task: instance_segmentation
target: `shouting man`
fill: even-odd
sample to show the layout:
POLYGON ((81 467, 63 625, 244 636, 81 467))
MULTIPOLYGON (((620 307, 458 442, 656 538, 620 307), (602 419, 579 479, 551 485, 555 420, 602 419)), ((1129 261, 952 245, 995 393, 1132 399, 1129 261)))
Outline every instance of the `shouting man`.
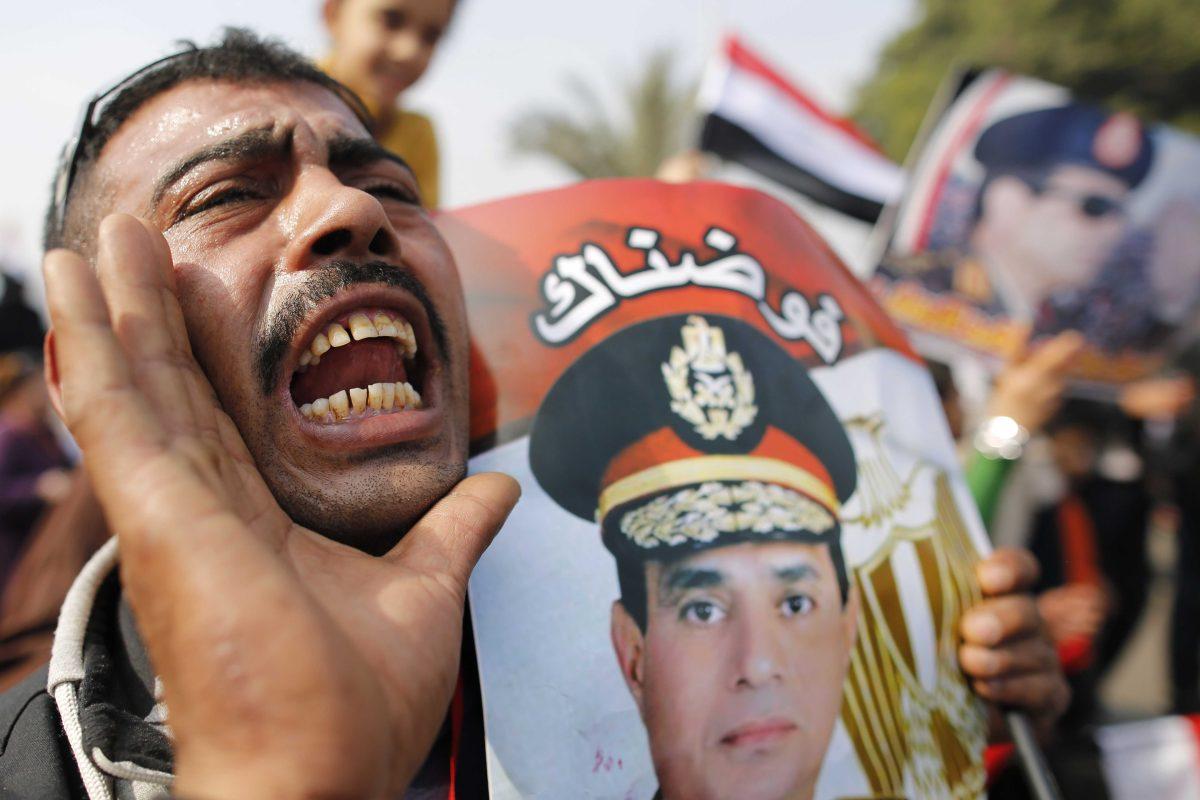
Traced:
POLYGON ((467 332, 461 287, 449 252, 424 211, 411 170, 368 136, 357 102, 337 84, 290 52, 233 31, 218 47, 187 51, 141 72, 89 107, 79 142, 65 167, 49 231, 49 252, 45 270, 54 333, 48 344, 48 377, 60 411, 84 450, 86 466, 120 545, 120 585, 112 543, 86 569, 66 600, 49 668, 12 696, 0 769, 9 796, 165 796, 172 781, 181 797, 392 797, 414 782, 446 785, 445 775, 418 776, 456 684, 466 582, 470 569, 516 498, 514 483, 497 475, 466 479, 467 332), (174 739, 162 732, 167 708, 174 739))

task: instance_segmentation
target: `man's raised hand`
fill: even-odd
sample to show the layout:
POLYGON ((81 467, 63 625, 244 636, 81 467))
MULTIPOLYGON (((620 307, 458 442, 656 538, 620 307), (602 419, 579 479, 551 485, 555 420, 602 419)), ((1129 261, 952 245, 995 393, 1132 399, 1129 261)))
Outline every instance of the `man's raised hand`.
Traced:
POLYGON ((128 215, 114 215, 101 224, 96 270, 68 250, 48 252, 44 265, 52 324, 48 368, 58 407, 85 455, 85 466, 120 544, 122 580, 165 691, 176 748, 178 794, 197 797, 274 796, 374 797, 395 794, 410 780, 428 752, 455 686, 466 585, 471 569, 516 502, 519 489, 510 478, 493 474, 467 478, 429 512, 390 553, 376 559, 295 525, 278 506, 190 350, 166 241, 154 228, 128 215))

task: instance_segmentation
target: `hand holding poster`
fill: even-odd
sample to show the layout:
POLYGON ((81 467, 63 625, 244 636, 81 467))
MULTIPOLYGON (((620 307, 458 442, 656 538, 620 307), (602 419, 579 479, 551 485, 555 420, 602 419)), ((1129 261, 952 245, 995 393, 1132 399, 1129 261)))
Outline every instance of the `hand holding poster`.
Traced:
POLYGON ((1145 376, 1163 364, 1171 338, 1194 325, 1200 281, 1200 140, 1163 126, 1145 127, 1134 117, 1077 103, 1060 87, 991 70, 971 80, 944 112, 915 162, 913 182, 895 217, 895 227, 873 284, 890 313, 913 332, 917 346, 935 356, 964 347, 999 360, 1009 355, 1031 326, 1034 338, 1072 328, 1085 333, 1090 345, 1073 373, 1079 380, 1116 383, 1145 376))
POLYGON ((873 300, 804 223, 778 202, 755 192, 712 184, 677 186, 623 180, 593 184, 462 210, 439 221, 463 270, 476 344, 472 469, 501 469, 522 481, 523 499, 471 580, 471 601, 485 711, 491 793, 496 798, 570 797, 965 798, 983 795, 984 714, 957 665, 958 619, 980 597, 972 569, 987 540, 955 463, 954 451, 929 374, 873 300))

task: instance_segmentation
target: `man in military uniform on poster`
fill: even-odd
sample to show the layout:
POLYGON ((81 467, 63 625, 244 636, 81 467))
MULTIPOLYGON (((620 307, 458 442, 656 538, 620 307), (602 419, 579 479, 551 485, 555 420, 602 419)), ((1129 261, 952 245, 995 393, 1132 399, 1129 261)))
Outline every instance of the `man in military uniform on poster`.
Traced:
POLYGON ((1126 206, 1129 196, 1148 174, 1154 157, 1153 142, 1136 118, 1124 113, 1111 114, 1087 105, 1074 104, 1019 113, 993 123, 979 138, 972 153, 984 171, 963 245, 885 261, 880 270, 888 277, 916 279, 925 289, 959 296, 989 314, 1005 314, 1019 320, 1034 320, 1054 294, 1088 288, 1116 249, 1127 228, 1126 206))
POLYGON ((611 607, 611 638, 620 670, 645 725, 661 794, 667 800, 729 798, 765 800, 811 799, 842 703, 843 686, 856 634, 859 600, 843 559, 838 511, 855 490, 857 465, 845 428, 802 366, 752 325, 726 316, 670 316, 630 326, 587 351, 555 384, 540 407, 531 435, 530 464, 539 484, 562 507, 584 520, 598 520, 603 543, 616 560, 620 597, 611 607), (609 386, 613 375, 622 375, 622 413, 612 413, 609 386))

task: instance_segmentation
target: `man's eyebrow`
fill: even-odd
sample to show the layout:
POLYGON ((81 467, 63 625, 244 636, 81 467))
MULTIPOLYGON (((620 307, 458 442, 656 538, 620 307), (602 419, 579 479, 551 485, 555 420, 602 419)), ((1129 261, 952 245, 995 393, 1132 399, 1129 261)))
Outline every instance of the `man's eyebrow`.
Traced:
POLYGON ((213 161, 255 160, 270 156, 285 154, 291 145, 291 131, 281 137, 273 134, 272 126, 264 126, 213 144, 191 154, 177 163, 156 182, 151 205, 156 206, 170 187, 198 166, 213 161))
POLYGON ((722 585, 725 581, 725 576, 718 570, 706 568, 686 567, 669 568, 663 575, 660 584, 663 590, 664 595, 680 591, 701 588, 710 588, 722 585))
POLYGON ((355 137, 342 134, 334 137, 328 141, 328 160, 331 168, 353 168, 367 165, 383 160, 393 161, 411 173, 413 168, 403 158, 384 147, 374 139, 355 137))
POLYGON ((793 583, 808 580, 820 580, 820 571, 815 567, 811 565, 802 563, 783 567, 779 567, 773 570, 774 574, 779 581, 786 583, 793 583))

